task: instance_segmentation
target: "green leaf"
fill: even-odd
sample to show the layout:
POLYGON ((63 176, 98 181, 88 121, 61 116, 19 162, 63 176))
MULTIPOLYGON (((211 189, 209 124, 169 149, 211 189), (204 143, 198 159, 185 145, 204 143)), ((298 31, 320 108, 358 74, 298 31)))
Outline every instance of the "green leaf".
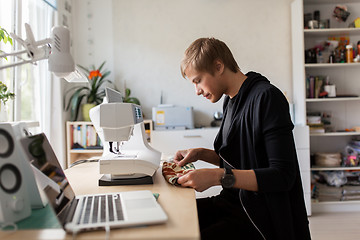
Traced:
POLYGON ((86 95, 83 95, 79 97, 77 104, 72 107, 71 116, 73 116, 72 121, 76 121, 78 117, 79 112, 82 100, 85 96, 86 95))
POLYGON ((4 31, 1 29, 0 30, 0 40, 3 39, 4 39, 5 35, 4 31))
POLYGON ((112 83, 110 80, 107 80, 103 78, 102 78, 98 81, 97 82, 94 87, 94 88, 98 88, 97 89, 103 84, 106 82, 113 84, 112 83))
POLYGON ((4 29, 0 27, 0 42, 2 39, 5 44, 8 42, 12 45, 13 45, 13 42, 11 37, 9 33, 4 29))
POLYGON ((98 69, 101 73, 102 68, 106 62, 105 60, 100 66, 98 69))
POLYGON ((110 73, 110 71, 106 71, 108 72, 103 73, 101 78, 99 79, 101 80, 107 77, 110 73))
POLYGON ((140 105, 140 101, 136 98, 135 97, 131 97, 126 99, 128 100, 125 102, 129 103, 133 103, 139 105, 140 105))
POLYGON ((7 29, 1 28, 1 30, 3 30, 9 37, 10 34, 5 30, 7 29))
POLYGON ((86 68, 80 65, 76 65, 87 73, 88 76, 90 72, 91 71, 86 68))
POLYGON ((87 95, 87 93, 86 92, 90 90, 89 89, 88 87, 80 87, 76 89, 71 89, 66 92, 65 95, 65 96, 72 91, 74 91, 71 96, 69 100, 69 102, 66 108, 65 109, 66 111, 69 110, 70 106, 73 106, 70 108, 74 108, 74 104, 75 106, 79 100, 79 98, 84 98, 82 97, 87 95), (86 91, 84 92, 83 92, 84 90, 86 91), (80 94, 82 92, 84 93, 80 94))
POLYGON ((128 88, 126 88, 125 93, 125 97, 128 98, 130 96, 131 92, 132 91, 128 88))
POLYGON ((7 87, 4 83, 0 81, 0 102, 3 102, 5 104, 8 100, 13 99, 14 99, 15 95, 15 94, 10 92, 7 87))

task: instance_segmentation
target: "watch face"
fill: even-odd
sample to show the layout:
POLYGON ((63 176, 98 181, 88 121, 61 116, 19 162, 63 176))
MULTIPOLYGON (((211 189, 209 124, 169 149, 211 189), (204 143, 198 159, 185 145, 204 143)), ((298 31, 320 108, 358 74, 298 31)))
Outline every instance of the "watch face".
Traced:
POLYGON ((233 174, 225 174, 221 181, 223 188, 232 188, 235 182, 235 178, 233 174))

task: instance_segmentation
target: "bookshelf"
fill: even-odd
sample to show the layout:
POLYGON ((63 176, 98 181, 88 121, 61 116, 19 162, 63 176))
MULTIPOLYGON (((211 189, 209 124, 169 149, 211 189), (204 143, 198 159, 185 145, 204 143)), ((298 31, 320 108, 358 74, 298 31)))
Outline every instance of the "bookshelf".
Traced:
MULTIPOLYGON (((357 110, 360 102, 360 85, 358 79, 360 68, 360 62, 339 63, 337 60, 330 64, 328 58, 326 51, 322 52, 322 58, 316 63, 306 58, 305 50, 311 49, 327 40, 342 39, 347 39, 354 47, 360 39, 360 28, 348 28, 349 23, 360 15, 360 5, 358 0, 348 0, 343 3, 351 13, 347 22, 338 22, 331 16, 335 7, 339 2, 334 0, 294 0, 292 4, 292 38, 293 68, 293 82, 294 86, 293 99, 295 106, 295 123, 303 125, 307 124, 308 116, 313 120, 312 116, 319 116, 324 117, 325 121, 321 122, 326 126, 323 132, 310 132, 309 138, 310 150, 310 154, 321 153, 334 153, 339 152, 343 153, 346 146, 352 141, 360 138, 360 132, 356 132, 351 129, 358 129, 360 114, 357 110), (329 80, 331 84, 336 86, 336 97, 317 98, 308 94, 312 92, 307 81, 309 76, 319 77, 320 76, 325 77, 323 81, 329 80), (315 10, 320 12, 320 20, 330 19, 330 28, 320 29, 306 29, 304 22, 304 14, 314 14, 315 10), (314 113, 321 113, 321 115, 314 115, 314 113)), ((312 199, 312 212, 345 211, 360 211, 359 199, 345 200, 339 197, 338 199, 312 199)), ((350 167, 346 167, 342 164, 337 167, 332 167, 316 166, 315 164, 309 169, 313 178, 316 173, 334 172, 339 171, 347 174, 360 172, 360 165, 350 167)), ((325 188, 323 192, 330 191, 337 194, 342 191, 342 187, 347 185, 340 187, 325 188)), ((317 89, 314 85, 312 89, 317 89)), ((346 179, 350 179, 348 174, 346 179)))
POLYGON ((72 122, 71 120, 66 123, 67 139, 66 149, 67 151, 67 168, 73 163, 78 160, 101 156, 103 151, 102 144, 91 122, 77 121, 72 122))

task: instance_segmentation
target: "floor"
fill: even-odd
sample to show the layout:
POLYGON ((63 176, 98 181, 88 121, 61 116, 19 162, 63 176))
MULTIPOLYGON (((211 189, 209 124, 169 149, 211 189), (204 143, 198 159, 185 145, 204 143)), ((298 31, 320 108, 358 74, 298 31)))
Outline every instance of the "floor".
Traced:
POLYGON ((313 213, 309 218, 311 235, 313 240, 360 240, 360 212, 333 212, 331 213, 313 213))

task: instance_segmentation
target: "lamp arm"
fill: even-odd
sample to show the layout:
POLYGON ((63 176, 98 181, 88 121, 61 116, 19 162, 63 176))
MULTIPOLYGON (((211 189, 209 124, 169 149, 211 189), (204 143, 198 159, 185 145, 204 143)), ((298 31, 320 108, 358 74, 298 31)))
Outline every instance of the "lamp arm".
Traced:
POLYGON ((47 38, 39 41, 36 41, 36 46, 44 45, 49 44, 53 43, 52 42, 52 39, 51 38, 47 38))
MULTIPOLYGON (((29 63, 33 63, 40 60, 47 59, 48 59, 50 54, 51 50, 50 46, 46 45, 42 46, 44 47, 38 48, 42 50, 42 54, 41 55, 37 54, 36 56, 31 57, 31 59, 13 63, 5 65, 0 66, 0 70, 25 64, 29 63)), ((0 58, 8 56, 15 56, 19 58, 21 58, 20 55, 21 55, 28 52, 27 50, 22 50, 24 51, 20 51, 11 53, 7 53, 0 55, 0 58)), ((46 39, 42 41, 52 40, 50 39, 46 39)))
POLYGON ((20 55, 28 52, 26 51, 28 50, 24 50, 20 51, 9 53, 0 54, 0 58, 3 58, 9 56, 13 56, 20 55))
POLYGON ((29 63, 33 63, 33 61, 31 60, 27 60, 23 61, 14 63, 1 66, 0 65, 0 70, 2 70, 7 68, 14 67, 20 65, 26 64, 29 63))

